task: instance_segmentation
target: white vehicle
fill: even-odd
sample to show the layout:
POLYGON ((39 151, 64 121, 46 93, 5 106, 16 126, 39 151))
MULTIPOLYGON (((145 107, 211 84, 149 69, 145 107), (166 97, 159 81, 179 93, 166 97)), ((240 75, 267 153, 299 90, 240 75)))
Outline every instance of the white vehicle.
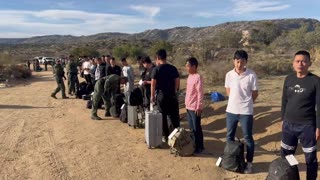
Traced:
POLYGON ((48 64, 52 64, 55 60, 55 58, 51 57, 42 57, 42 59, 40 61, 41 65, 42 63, 43 65, 46 60, 48 64))

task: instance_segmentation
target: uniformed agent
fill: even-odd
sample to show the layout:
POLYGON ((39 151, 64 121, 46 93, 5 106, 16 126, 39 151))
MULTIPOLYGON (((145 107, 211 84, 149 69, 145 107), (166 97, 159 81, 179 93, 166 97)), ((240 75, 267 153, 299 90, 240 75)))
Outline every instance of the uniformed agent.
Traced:
POLYGON ((91 119, 94 120, 101 120, 101 118, 97 115, 97 111, 101 98, 103 99, 105 110, 105 115, 106 117, 110 116, 111 100, 114 102, 113 98, 115 98, 115 95, 120 93, 120 84, 124 84, 128 81, 126 77, 121 77, 115 74, 110 75, 102 78, 97 81, 95 85, 94 90, 92 106, 92 110, 91 119))
POLYGON ((53 69, 54 71, 54 76, 57 83, 57 87, 53 93, 51 95, 52 98, 57 99, 56 94, 61 90, 62 95, 62 99, 68 99, 68 98, 65 93, 65 87, 63 79, 63 77, 66 81, 65 73, 61 64, 60 60, 57 60, 56 64, 55 64, 53 69))
POLYGON ((69 57, 69 62, 66 67, 67 74, 68 78, 68 94, 71 95, 76 94, 78 90, 79 86, 78 73, 78 67, 77 69, 78 64, 74 61, 74 57, 75 56, 71 55, 69 57))

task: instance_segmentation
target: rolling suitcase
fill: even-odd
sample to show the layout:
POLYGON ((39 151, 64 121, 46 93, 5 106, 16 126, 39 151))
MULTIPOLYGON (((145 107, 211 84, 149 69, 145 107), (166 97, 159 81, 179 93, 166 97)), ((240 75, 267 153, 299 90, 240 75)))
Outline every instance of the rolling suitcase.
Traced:
POLYGON ((139 107, 135 106, 128 105, 127 108, 127 115, 128 125, 134 127, 132 128, 136 128, 138 125, 138 113, 137 108, 139 107))
POLYGON ((146 111, 145 114, 145 137, 148 148, 155 147, 160 147, 162 143, 162 115, 160 112, 151 110, 153 111, 146 111))

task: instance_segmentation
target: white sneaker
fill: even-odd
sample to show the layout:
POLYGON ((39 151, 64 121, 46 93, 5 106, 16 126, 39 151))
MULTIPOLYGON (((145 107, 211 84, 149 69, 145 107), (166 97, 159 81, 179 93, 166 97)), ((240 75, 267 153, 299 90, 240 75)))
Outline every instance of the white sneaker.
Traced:
POLYGON ((245 174, 252 174, 253 172, 252 168, 253 170, 253 166, 252 163, 247 163, 247 165, 244 171, 245 174))

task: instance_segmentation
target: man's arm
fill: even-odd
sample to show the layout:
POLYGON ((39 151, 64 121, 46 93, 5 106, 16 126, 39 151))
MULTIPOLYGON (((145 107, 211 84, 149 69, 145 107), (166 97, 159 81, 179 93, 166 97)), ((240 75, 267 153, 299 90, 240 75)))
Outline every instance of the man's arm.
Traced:
POLYGON ((230 96, 230 88, 226 88, 226 92, 227 96, 230 96))
POLYGON ((320 138, 320 78, 318 78, 317 88, 316 93, 316 106, 317 110, 316 115, 316 140, 319 140, 320 138))
POLYGON ((152 79, 151 82, 151 102, 155 103, 153 102, 155 102, 155 89, 157 82, 157 80, 156 79, 152 79))
POLYGON ((180 83, 180 78, 179 77, 175 79, 175 92, 177 93, 179 91, 180 83))
POLYGON ((258 90, 253 90, 252 93, 253 102, 255 102, 255 101, 258 96, 258 90))

